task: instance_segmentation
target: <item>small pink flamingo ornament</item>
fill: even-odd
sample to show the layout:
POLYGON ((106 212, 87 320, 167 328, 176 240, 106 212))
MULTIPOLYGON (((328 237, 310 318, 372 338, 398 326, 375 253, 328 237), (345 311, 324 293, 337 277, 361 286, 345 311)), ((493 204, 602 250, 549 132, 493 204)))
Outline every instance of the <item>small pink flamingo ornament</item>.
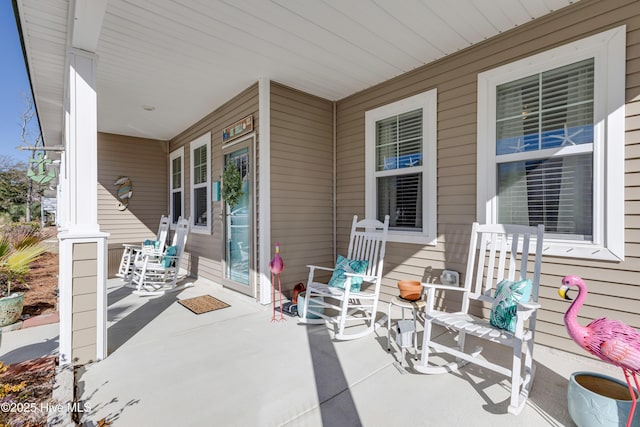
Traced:
POLYGON ((564 319, 567 330, 572 339, 583 348, 604 361, 619 367, 623 370, 628 385, 632 400, 632 404, 626 426, 631 427, 637 399, 631 383, 631 377, 633 377, 636 389, 640 389, 637 376, 640 372, 640 332, 620 321, 603 318, 596 319, 589 323, 586 327, 579 324, 577 320, 578 310, 582 307, 587 295, 587 287, 584 281, 578 276, 567 276, 562 279, 562 286, 558 289, 558 293, 563 299, 571 300, 567 293, 570 287, 578 287, 578 294, 565 314, 564 319))
POLYGON ((275 247, 276 251, 274 256, 270 262, 270 266, 272 287, 272 297, 273 311, 272 322, 278 320, 280 321, 285 320, 282 310, 282 291, 280 279, 280 274, 284 269, 284 262, 280 255, 280 247, 278 242, 276 242, 275 247), (280 296, 280 319, 276 319, 275 296, 275 287, 274 276, 277 276, 278 281, 278 285, 280 296))

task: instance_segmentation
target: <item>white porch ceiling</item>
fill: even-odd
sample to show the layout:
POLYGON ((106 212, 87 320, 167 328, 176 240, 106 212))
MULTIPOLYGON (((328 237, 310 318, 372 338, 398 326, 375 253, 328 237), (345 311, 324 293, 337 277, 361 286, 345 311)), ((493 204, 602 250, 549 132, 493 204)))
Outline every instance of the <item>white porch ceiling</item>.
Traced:
MULTIPOLYGON (((575 2, 564 0, 316 0, 108 0, 97 43, 98 129, 104 132, 160 139, 170 139, 260 78, 270 79, 330 100, 338 100, 518 26, 575 2), (143 106, 153 106, 156 110, 146 111, 143 106)), ((74 39, 69 10, 91 7, 91 2, 84 0, 17 0, 32 82, 47 145, 59 145, 62 132, 65 54, 74 39)))

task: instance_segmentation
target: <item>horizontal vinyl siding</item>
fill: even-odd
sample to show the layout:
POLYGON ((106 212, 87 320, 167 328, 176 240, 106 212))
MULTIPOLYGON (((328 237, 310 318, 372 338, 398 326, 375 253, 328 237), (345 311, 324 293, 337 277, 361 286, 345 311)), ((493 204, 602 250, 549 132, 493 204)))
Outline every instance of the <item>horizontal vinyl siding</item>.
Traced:
POLYGON ((97 344, 96 340, 97 298, 97 243, 76 243, 73 245, 72 276, 72 359, 74 364, 85 364, 95 359, 97 344), (86 319, 90 320, 84 323, 86 319))
MULTIPOLYGON (((224 128, 249 115, 253 115, 254 121, 254 132, 258 134, 259 125, 258 108, 258 85, 254 84, 205 117, 170 141, 169 153, 183 146, 184 150, 184 177, 185 195, 184 199, 186 216, 190 216, 191 202, 190 186, 192 164, 191 159, 190 142, 211 131, 211 182, 219 181, 223 171, 222 133, 224 128)), ((222 279, 222 265, 224 257, 223 246, 224 233, 222 217, 223 201, 212 202, 212 215, 213 223, 211 235, 189 233, 186 249, 190 272, 193 276, 205 278, 219 283, 222 279)), ((256 151, 258 141, 256 137, 256 151)), ((254 197, 258 194, 254 190, 254 197)))
POLYGON ((140 243, 146 239, 155 237, 161 216, 168 215, 167 188, 167 142, 102 133, 98 133, 98 220, 101 231, 110 233, 109 240, 109 257, 108 274, 111 278, 117 271, 117 263, 113 262, 121 253, 122 243, 140 243), (126 176, 131 179, 133 186, 133 193, 127 208, 123 210, 118 210, 117 187, 114 182, 119 176, 126 176))
POLYGON ((271 231, 272 247, 279 241, 286 267, 281 276, 283 291, 288 294, 298 281, 306 283, 308 272, 306 265, 312 264, 329 266, 333 265, 333 142, 333 104, 329 101, 309 95, 276 83, 271 83, 271 231))
POLYGON ((585 278, 590 291, 585 305, 580 312, 580 320, 584 325, 594 318, 605 316, 625 321, 636 328, 640 327, 640 202, 640 9, 637 2, 626 0, 596 1, 583 0, 571 6, 394 79, 339 101, 337 111, 337 210, 338 250, 344 250, 347 243, 351 216, 355 213, 362 215, 365 209, 364 188, 364 115, 366 111, 434 88, 438 89, 438 245, 434 247, 394 243, 388 243, 382 300, 386 300, 397 293, 396 280, 403 278, 428 278, 439 275, 444 267, 464 273, 470 225, 476 218, 476 98, 478 73, 623 24, 627 24, 626 131, 625 193, 626 259, 623 263, 598 262, 565 258, 544 257, 539 301, 544 306, 539 316, 537 342, 565 350, 584 354, 567 336, 562 317, 569 305, 557 297, 557 289, 564 274, 576 274, 585 278))

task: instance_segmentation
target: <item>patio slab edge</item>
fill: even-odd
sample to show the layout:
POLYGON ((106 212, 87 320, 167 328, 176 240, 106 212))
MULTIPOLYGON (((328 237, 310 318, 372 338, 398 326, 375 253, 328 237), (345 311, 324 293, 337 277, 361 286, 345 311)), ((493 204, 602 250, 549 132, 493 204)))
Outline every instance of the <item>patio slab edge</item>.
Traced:
POLYGON ((4 333, 31 327, 40 326, 55 323, 59 323, 59 312, 49 313, 31 317, 18 321, 10 325, 0 327, 0 333, 4 333))

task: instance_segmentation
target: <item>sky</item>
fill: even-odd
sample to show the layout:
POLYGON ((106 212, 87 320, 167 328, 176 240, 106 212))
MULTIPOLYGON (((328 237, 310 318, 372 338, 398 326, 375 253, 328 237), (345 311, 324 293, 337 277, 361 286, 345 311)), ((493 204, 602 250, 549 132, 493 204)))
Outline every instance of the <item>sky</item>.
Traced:
MULTIPOLYGON (((16 160, 28 161, 30 153, 16 149, 20 144, 21 117, 26 107, 25 97, 31 97, 30 88, 16 26, 12 4, 11 0, 0 0, 0 141, 0 155, 11 157, 16 160)), ((34 117, 33 124, 38 123, 34 117)))

